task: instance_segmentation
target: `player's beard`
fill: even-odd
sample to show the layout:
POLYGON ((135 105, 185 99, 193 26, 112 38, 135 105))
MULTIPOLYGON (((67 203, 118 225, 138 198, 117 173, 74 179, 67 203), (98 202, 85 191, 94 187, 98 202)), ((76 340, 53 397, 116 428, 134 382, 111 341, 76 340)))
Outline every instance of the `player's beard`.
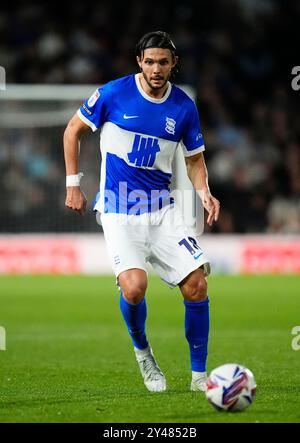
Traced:
POLYGON ((150 88, 154 91, 158 91, 164 88, 169 79, 171 75, 171 72, 165 79, 163 76, 159 76, 159 79, 164 80, 162 85, 160 86, 153 86, 150 79, 148 78, 144 72, 143 70, 142 73, 142 74, 146 82, 150 88))

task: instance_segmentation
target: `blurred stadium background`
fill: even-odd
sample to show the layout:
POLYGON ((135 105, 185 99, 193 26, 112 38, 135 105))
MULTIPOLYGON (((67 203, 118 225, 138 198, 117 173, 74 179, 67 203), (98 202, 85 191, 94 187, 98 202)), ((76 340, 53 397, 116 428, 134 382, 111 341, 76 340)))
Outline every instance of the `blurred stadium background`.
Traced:
POLYGON ((63 156, 62 137, 67 121, 97 86, 110 80, 136 71, 134 45, 143 33, 155 29, 168 30, 176 43, 181 67, 176 82, 189 88, 198 105, 206 143, 206 156, 211 188, 222 204, 221 220, 212 228, 206 226, 203 241, 218 272, 250 271, 300 272, 299 234, 300 230, 300 118, 296 105, 300 98, 291 87, 291 69, 297 64, 292 43, 295 29, 300 17, 299 3, 295 1, 241 0, 166 1, 160 6, 134 0, 115 6, 113 2, 103 0, 91 11, 89 4, 75 2, 71 8, 62 4, 58 15, 56 6, 38 4, 31 1, 15 1, 0 12, 0 65, 6 69, 6 90, 0 91, 0 182, 2 193, 0 216, 0 272, 109 272, 104 243, 99 234, 101 230, 92 211, 92 201, 98 189, 101 158, 98 146, 99 133, 90 134, 83 139, 81 146, 80 168, 85 174, 82 184, 89 201, 89 211, 84 218, 65 210, 65 174, 63 156))

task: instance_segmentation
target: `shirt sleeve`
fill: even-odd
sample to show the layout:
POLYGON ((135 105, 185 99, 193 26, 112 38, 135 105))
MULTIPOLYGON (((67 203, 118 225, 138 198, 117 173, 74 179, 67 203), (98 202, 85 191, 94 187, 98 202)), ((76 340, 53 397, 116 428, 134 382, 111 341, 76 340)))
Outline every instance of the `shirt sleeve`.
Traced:
POLYGON ((108 109, 107 102, 108 104, 107 96, 107 92, 104 87, 96 89, 89 99, 85 100, 80 108, 78 109, 77 114, 81 120, 89 126, 94 132, 103 125, 107 118, 108 109))
POLYGON ((181 145, 183 150, 184 156, 186 157, 190 156, 195 155, 205 150, 203 135, 201 129, 200 121, 198 111, 196 105, 193 101, 190 101, 188 110, 186 118, 186 127, 183 136, 181 145))

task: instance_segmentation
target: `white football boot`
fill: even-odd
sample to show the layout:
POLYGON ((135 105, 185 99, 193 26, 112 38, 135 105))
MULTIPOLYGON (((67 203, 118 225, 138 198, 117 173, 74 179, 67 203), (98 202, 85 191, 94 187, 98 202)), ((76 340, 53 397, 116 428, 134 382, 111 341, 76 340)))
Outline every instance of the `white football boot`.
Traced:
POLYGON ((148 390, 152 392, 161 392, 166 390, 166 381, 165 377, 158 366, 154 357, 153 352, 149 345, 147 349, 141 350, 134 348, 135 353, 137 362, 138 362, 141 373, 144 380, 144 383, 148 390))
POLYGON ((205 372, 196 372, 192 371, 192 378, 191 385, 190 387, 191 391, 199 391, 206 392, 207 388, 207 373, 205 372))

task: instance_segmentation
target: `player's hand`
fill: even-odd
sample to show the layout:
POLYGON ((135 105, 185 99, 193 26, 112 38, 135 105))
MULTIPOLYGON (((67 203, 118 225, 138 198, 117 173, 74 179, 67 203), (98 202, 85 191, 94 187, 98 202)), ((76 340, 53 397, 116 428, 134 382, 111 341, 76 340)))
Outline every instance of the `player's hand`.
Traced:
POLYGON ((220 202, 214 197, 211 194, 208 190, 204 190, 206 191, 200 191, 200 197, 202 201, 203 207, 207 210, 208 214, 207 222, 209 226, 212 226, 213 222, 215 222, 218 220, 220 209, 220 202))
POLYGON ((66 207, 75 211, 82 215, 86 212, 87 200, 85 195, 82 191, 79 186, 74 186, 70 187, 67 187, 67 194, 65 204, 66 207))

